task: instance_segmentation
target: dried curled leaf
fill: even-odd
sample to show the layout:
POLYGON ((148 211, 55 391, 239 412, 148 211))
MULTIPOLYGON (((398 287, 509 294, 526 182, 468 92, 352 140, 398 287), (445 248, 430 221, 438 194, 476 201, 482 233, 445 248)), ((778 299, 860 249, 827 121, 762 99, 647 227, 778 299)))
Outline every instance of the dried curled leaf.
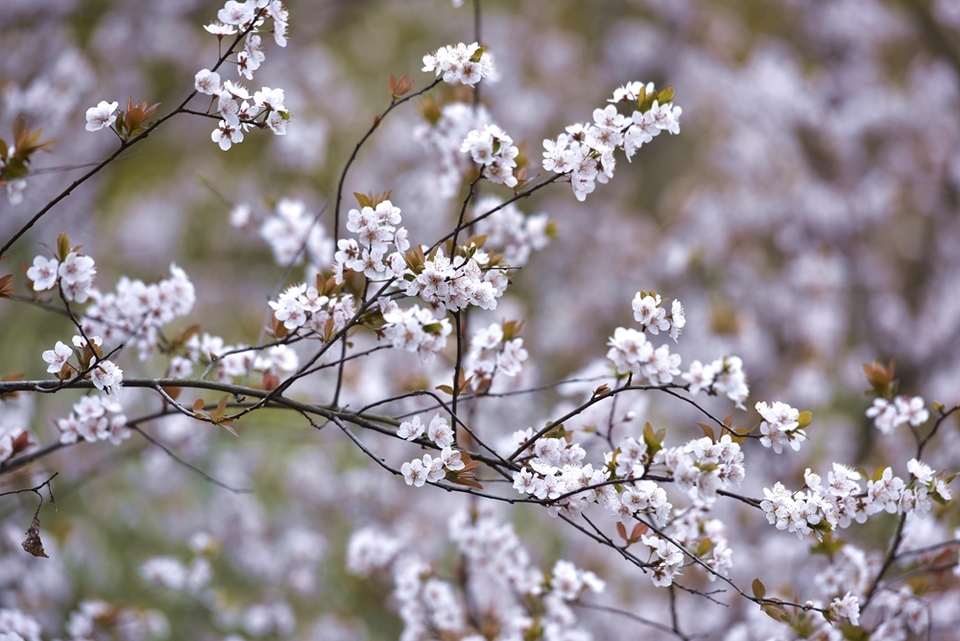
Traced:
POLYGON ((23 549, 30 554, 37 557, 49 558, 43 547, 40 536, 40 523, 38 515, 34 515, 30 528, 26 532, 27 537, 22 544, 23 549))

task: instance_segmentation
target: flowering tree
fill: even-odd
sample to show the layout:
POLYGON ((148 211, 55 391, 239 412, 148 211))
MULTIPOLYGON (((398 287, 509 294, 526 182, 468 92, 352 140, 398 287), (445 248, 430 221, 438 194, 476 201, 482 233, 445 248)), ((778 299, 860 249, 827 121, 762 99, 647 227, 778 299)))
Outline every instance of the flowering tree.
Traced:
POLYGON ((960 19, 953 2, 792 2, 762 10, 711 3, 616 2, 569 28, 561 1, 501 13, 486 7, 372 8, 368 16, 391 28, 372 35, 354 14, 269 0, 227 1, 225 5, 124 3, 100 15, 47 12, 32 3, 4 7, 4 113, 12 138, 0 145, 0 178, 9 204, 0 220, 0 324, 0 510, 0 639, 249 639, 568 640, 622 636, 743 639, 950 639, 960 614, 956 521, 950 486, 958 461, 957 313, 956 204, 960 181, 960 55, 952 44, 960 19), (295 49, 299 10, 307 43, 312 16, 351 38, 340 61, 320 44, 295 49), (454 18, 463 22, 447 46, 436 35, 454 18), (370 58, 372 94, 351 87, 364 84, 363 55, 370 58), (63 154, 66 165, 42 167, 46 153, 63 154), (37 39, 71 44, 36 53, 37 39), (137 55, 147 81, 129 74, 137 55))

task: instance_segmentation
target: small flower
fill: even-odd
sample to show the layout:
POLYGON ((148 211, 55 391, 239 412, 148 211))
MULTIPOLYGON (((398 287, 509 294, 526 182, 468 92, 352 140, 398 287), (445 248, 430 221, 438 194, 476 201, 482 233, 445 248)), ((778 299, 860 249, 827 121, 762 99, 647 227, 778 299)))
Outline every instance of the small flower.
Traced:
POLYGON ((221 38, 224 36, 232 35, 236 34, 236 28, 233 26, 215 22, 204 26, 204 29, 208 32, 221 38))
POLYGON ((406 462, 401 466, 401 471, 407 485, 412 485, 416 487, 421 487, 425 484, 429 470, 425 468, 422 459, 414 459, 414 461, 406 462))
POLYGON ((438 414, 431 421, 428 427, 427 432, 429 438, 442 448, 449 447, 454 444, 454 433, 447 421, 438 414))
POLYGON ((97 106, 91 108, 86 111, 86 130, 91 132, 99 130, 103 128, 112 126, 116 120, 117 116, 115 112, 118 106, 118 102, 109 103, 105 101, 101 101, 97 106))
POLYGON ((859 624, 860 608, 858 598, 854 596, 848 591, 843 598, 838 597, 833 600, 829 607, 829 612, 835 617, 839 619, 848 619, 851 625, 856 626, 859 624))
POLYGON ((36 256, 32 266, 27 271, 27 276, 33 283, 33 289, 36 291, 42 291, 54 288, 58 273, 59 262, 53 258, 47 259, 41 256, 36 256))
POLYGON ((58 340, 53 350, 47 350, 42 353, 43 360, 48 363, 47 372, 56 374, 60 372, 69 359, 73 354, 72 348, 58 340))
POLYGON ((256 8, 255 3, 246 1, 244 2, 238 2, 234 0, 228 0, 223 8, 218 11, 218 18, 223 24, 242 26, 252 21, 255 14, 256 8))
POLYGON ((196 74, 195 79, 195 88, 198 92, 209 95, 215 95, 220 91, 221 85, 221 80, 218 73, 209 71, 208 69, 203 69, 196 74))
POLYGON ((465 465, 461 458, 461 452, 450 447, 445 447, 441 452, 439 459, 447 470, 456 471, 463 469, 465 465))
POLYGON ((211 137, 214 143, 218 143, 221 149, 225 151, 229 150, 233 144, 237 144, 243 141, 244 136, 242 130, 237 126, 231 124, 225 120, 222 120, 217 129, 212 132, 211 137))
POLYGON ((71 252, 59 266, 58 273, 64 283, 73 283, 87 281, 92 281, 92 277, 96 274, 96 270, 94 266, 94 261, 91 257, 71 252))
POLYGON ((398 429, 397 435, 406 440, 412 440, 418 438, 423 434, 425 427, 418 416, 414 416, 411 421, 402 422, 398 429))
POLYGON ((284 91, 282 88, 272 89, 268 87, 262 87, 262 89, 254 93, 253 98, 256 105, 274 111, 283 112, 287 111, 284 101, 284 91))
POLYGON ((113 396, 117 396, 121 392, 122 378, 123 371, 109 360, 103 360, 98 363, 91 372, 91 379, 95 387, 113 396))

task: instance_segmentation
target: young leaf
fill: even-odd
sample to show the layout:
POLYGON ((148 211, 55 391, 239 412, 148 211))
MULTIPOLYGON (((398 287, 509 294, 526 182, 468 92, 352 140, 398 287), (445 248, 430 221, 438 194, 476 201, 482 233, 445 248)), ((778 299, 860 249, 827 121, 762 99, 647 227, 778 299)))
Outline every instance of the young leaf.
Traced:
POLYGON ((715 433, 712 426, 708 425, 704 423, 699 423, 698 421, 698 425, 701 429, 706 437, 710 438, 711 441, 716 442, 716 438, 715 433))
POLYGON ((631 541, 636 541, 640 540, 641 536, 645 534, 649 529, 649 527, 643 523, 637 523, 632 530, 630 538, 631 541))
POLYGON ((58 259, 62 262, 70 254, 70 248, 69 237, 65 231, 58 236, 57 243, 57 251, 58 259))
POLYGON ((617 522, 616 527, 618 533, 625 541, 629 542, 629 538, 628 538, 625 526, 621 522, 617 522))
POLYGON ((361 207, 372 207, 373 205, 372 197, 358 192, 354 192, 353 196, 354 195, 358 202, 361 207))
POLYGON ((13 278, 12 274, 8 274, 0 277, 0 298, 10 298, 14 292, 13 285, 12 286, 13 278))
POLYGON ((696 556, 702 557, 708 553, 713 547, 713 543, 710 538, 706 537, 699 542, 695 551, 696 556))

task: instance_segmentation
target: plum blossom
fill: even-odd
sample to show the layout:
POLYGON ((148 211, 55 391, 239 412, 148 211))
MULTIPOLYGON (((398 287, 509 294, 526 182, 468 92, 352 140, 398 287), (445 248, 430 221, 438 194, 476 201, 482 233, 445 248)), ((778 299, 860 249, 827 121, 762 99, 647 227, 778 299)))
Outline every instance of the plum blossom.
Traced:
POLYGON ((223 151, 229 150, 233 144, 237 144, 243 141, 244 137, 242 130, 238 125, 232 124, 226 120, 222 120, 219 124, 217 129, 212 132, 211 139, 220 146, 223 151))
POLYGON ((68 346, 58 340, 53 350, 45 350, 42 355, 43 360, 48 363, 47 372, 56 374, 60 372, 67 363, 68 359, 73 355, 73 350, 68 346))
POLYGON ((95 387, 113 396, 118 396, 122 388, 123 374, 122 370, 109 360, 102 360, 90 371, 91 379, 95 387))
POLYGON ((31 267, 27 271, 27 277, 32 281, 34 291, 44 291, 54 287, 58 276, 59 261, 54 258, 45 258, 41 256, 36 256, 31 267))
POLYGON ((203 69, 196 74, 195 79, 195 88, 198 92, 209 95, 217 95, 221 89, 221 80, 218 72, 212 72, 207 69, 203 69))
POLYGON ((89 108, 86 112, 86 130, 93 132, 113 125, 117 117, 116 111, 118 107, 118 102, 112 102, 100 101, 96 107, 89 108))

